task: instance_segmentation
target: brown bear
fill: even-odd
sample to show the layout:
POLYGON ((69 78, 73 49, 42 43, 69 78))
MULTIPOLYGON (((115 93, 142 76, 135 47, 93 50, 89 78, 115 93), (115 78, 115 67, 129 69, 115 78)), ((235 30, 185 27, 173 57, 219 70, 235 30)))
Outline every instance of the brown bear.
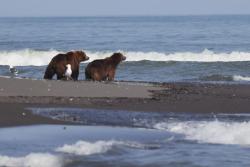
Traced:
POLYGON ((44 75, 44 79, 52 79, 55 74, 57 75, 57 79, 59 80, 64 78, 65 77, 64 75, 67 68, 66 66, 69 64, 70 65, 71 65, 72 74, 71 76, 73 80, 78 80, 79 72, 80 62, 88 60, 90 58, 82 51, 73 51, 63 54, 59 54, 54 57, 53 57, 46 70, 44 75))
POLYGON ((111 81, 114 80, 115 75, 115 71, 119 63, 125 60, 126 60, 126 58, 123 54, 119 53, 115 53, 110 57, 106 57, 108 58, 95 60, 94 61, 88 64, 85 70, 85 76, 87 80, 101 81, 105 81, 107 80, 111 81))

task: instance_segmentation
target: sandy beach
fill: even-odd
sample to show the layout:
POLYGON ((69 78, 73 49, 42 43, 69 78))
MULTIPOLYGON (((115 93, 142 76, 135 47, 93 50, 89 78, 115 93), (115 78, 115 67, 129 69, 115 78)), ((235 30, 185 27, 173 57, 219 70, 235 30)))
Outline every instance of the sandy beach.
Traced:
POLYGON ((0 127, 10 126, 37 124, 60 124, 65 122, 56 121, 32 114, 27 108, 34 107, 44 108, 49 107, 91 108, 96 109, 124 110, 129 111, 146 111, 177 112, 208 113, 250 113, 250 85, 228 84, 209 84, 187 83, 165 83, 163 84, 135 82, 120 82, 104 83, 84 81, 71 82, 23 79, 19 79, 0 77, 0 127))

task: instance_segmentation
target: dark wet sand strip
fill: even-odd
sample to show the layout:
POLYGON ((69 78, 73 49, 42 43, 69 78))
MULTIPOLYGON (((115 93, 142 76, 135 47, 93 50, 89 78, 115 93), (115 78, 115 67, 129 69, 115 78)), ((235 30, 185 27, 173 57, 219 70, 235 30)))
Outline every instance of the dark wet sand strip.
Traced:
POLYGON ((36 124, 65 124, 64 122, 56 121, 31 114, 27 109, 31 107, 71 107, 82 108, 105 109, 117 110, 138 111, 182 112, 203 113, 250 113, 250 85, 238 85, 183 83, 154 84, 130 82, 112 83, 98 83, 82 81, 78 82, 52 81, 38 80, 20 79, 0 78, 0 127, 7 126, 27 125, 36 124))

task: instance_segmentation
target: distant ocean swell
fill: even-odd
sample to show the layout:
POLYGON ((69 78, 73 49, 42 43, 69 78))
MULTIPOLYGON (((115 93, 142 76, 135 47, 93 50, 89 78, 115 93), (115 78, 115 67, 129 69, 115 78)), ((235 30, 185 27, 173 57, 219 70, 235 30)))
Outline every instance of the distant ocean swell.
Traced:
POLYGON ((200 77, 198 80, 205 81, 250 81, 250 77, 249 76, 233 75, 222 75, 216 74, 218 75, 212 75, 200 77))
MULTIPOLYGON (((166 62, 170 61, 183 62, 237 62, 250 61, 250 52, 242 52, 234 51, 230 53, 216 53, 212 51, 208 50, 204 50, 204 51, 199 53, 191 52, 179 52, 167 54, 168 53, 152 52, 133 52, 127 51, 129 52, 120 51, 125 54, 127 58, 127 61, 141 61, 145 60, 150 61, 159 61, 166 62)), ((0 51, 0 65, 26 66, 40 66, 47 65, 53 56, 61 52, 56 50, 43 51, 39 51, 28 49, 23 50, 11 51, 0 51)), ((114 52, 95 52, 85 51, 90 58, 89 62, 91 60, 104 58, 109 56, 114 52)))

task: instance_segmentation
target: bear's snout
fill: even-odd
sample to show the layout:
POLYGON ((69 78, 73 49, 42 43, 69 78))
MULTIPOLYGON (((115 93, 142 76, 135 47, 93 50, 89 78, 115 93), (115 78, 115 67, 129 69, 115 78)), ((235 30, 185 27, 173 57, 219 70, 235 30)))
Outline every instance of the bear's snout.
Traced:
POLYGON ((89 57, 87 56, 86 55, 85 60, 89 60, 89 57))
POLYGON ((124 55, 122 58, 123 61, 127 59, 126 58, 124 55))

